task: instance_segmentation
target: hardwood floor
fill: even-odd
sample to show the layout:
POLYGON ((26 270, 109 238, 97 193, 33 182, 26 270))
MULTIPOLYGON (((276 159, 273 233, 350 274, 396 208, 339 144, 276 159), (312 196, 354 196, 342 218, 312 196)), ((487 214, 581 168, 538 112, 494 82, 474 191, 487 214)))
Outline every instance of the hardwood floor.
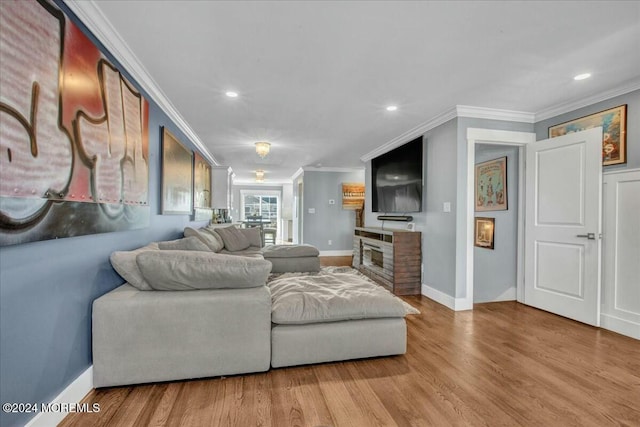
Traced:
POLYGON ((608 331, 591 327, 513 302, 480 304, 471 312, 453 312, 423 296, 403 298, 422 312, 408 317, 408 347, 406 355, 299 367, 274 369, 266 373, 95 390, 88 395, 83 402, 100 404, 100 413, 70 414, 60 426, 337 426, 575 426, 640 425, 640 342, 608 331))
POLYGON ((352 266, 352 255, 349 256, 324 256, 320 257, 321 266, 352 266))

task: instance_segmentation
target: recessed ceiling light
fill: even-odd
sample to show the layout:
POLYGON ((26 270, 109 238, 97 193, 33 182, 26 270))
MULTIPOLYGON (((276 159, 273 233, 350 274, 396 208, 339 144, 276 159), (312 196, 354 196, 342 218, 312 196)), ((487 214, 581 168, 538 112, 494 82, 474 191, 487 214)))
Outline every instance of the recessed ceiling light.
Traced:
POLYGON ((234 98, 238 97, 238 93, 232 91, 228 91, 225 93, 227 97, 234 98))
POLYGON ((387 106, 386 109, 388 111, 395 111, 399 108, 398 107, 394 105, 389 105, 391 106, 387 106))
POLYGON ((577 75, 574 78, 574 80, 583 80, 588 78, 592 75, 589 73, 585 73, 577 75))

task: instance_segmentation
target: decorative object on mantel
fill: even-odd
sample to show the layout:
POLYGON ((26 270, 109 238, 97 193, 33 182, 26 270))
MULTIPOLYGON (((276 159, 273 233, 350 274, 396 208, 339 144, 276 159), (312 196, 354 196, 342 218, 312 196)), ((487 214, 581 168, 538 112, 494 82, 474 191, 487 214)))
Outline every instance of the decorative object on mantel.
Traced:
POLYGON ((0 159, 0 246, 52 239, 148 227, 150 218, 149 193, 148 103, 142 95, 102 53, 98 47, 52 2, 21 1, 17 2, 2 2, 2 41, 0 45, 0 113, 2 117, 0 140, 2 155, 0 159))
POLYGON ((488 211, 508 210, 507 199, 507 158, 504 157, 477 164, 475 167, 475 211, 479 212, 488 211))
POLYGON ((255 181, 258 182, 264 182, 265 174, 264 170, 256 170, 255 173, 255 181))
POLYGON ((618 164, 626 163, 626 116, 627 104, 620 106, 553 126, 549 128, 549 137, 551 138, 600 126, 602 126, 603 130, 602 157, 604 166, 618 164))
POLYGON ((494 246, 495 218, 477 217, 475 218, 474 237, 474 246, 493 250, 494 246))
POLYGON ((260 157, 264 159, 268 154, 270 152, 270 148, 271 144, 269 142, 261 141, 260 142, 256 142, 255 145, 256 152, 260 157))
POLYGON ((192 214, 193 189, 193 152, 185 147, 173 134, 163 127, 162 130, 162 214, 192 214))
POLYGON ((198 221, 211 220, 213 215, 213 210, 211 207, 211 166, 202 155, 197 152, 194 152, 194 221, 198 221))
POLYGON ((342 183, 342 208, 348 210, 354 210, 361 209, 364 203, 365 197, 365 183, 342 183))

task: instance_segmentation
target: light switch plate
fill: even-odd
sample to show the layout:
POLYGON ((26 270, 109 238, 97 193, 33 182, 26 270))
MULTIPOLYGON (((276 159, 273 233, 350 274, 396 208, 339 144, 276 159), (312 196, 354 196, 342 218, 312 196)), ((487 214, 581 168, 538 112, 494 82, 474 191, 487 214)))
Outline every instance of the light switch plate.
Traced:
POLYGON ((329 205, 335 205, 335 201, 334 199, 330 199, 329 201, 329 205))
POLYGON ((315 214, 316 212, 315 208, 309 208, 308 211, 309 214, 315 214))
POLYGON ((451 203, 449 202, 444 202, 443 205, 443 212, 451 212, 451 203))

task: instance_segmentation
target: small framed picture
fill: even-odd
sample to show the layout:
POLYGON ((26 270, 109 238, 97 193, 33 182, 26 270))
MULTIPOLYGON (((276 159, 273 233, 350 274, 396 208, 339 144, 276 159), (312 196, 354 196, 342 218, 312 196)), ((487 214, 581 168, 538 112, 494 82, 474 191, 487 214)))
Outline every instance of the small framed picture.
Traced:
POLYGON ((474 246, 494 250, 494 242, 495 218, 477 217, 475 219, 474 246))
POLYGON ((407 224, 407 230, 410 231, 415 231, 415 223, 410 222, 408 223, 407 224))

